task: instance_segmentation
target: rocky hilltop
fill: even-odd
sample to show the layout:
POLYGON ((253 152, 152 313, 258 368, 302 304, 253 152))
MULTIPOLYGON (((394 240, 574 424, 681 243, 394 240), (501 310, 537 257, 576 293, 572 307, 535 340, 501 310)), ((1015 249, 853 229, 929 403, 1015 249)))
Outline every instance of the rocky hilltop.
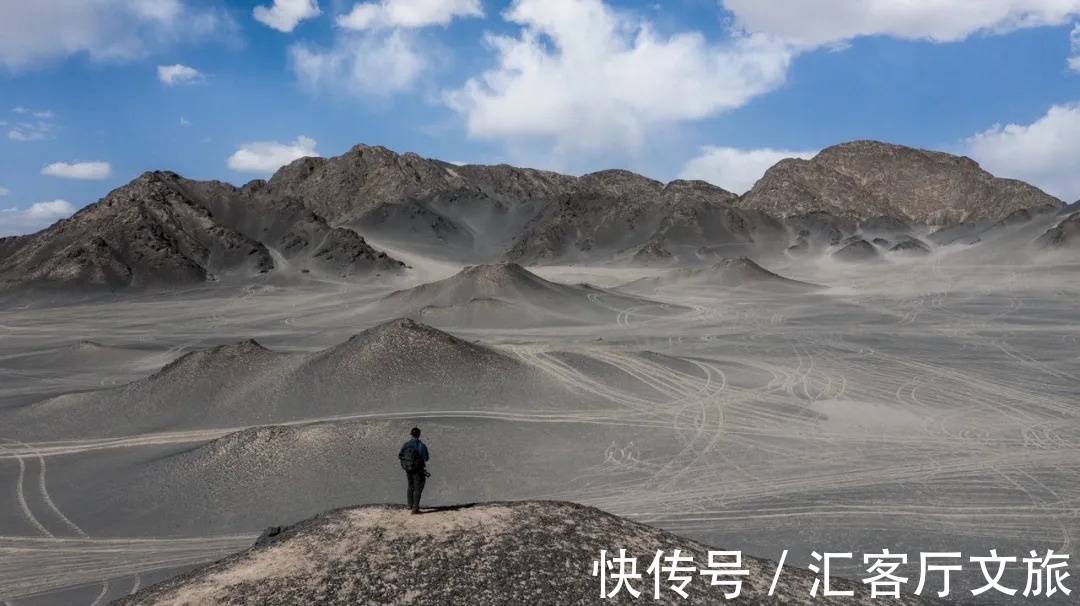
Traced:
POLYGON ((293 263, 305 270, 342 276, 400 271, 403 264, 370 247, 354 231, 334 228, 294 199, 265 196, 258 181, 241 189, 225 183, 191 181, 169 172, 150 172, 117 189, 98 202, 34 235, 0 239, 0 280, 9 283, 31 283, 61 286, 118 288, 192 284, 230 275, 248 276, 263 274, 293 263))
MULTIPOLYGON (((126 606, 235 604, 326 605, 378 604, 423 605, 470 604, 476 606, 503 604, 565 605, 570 604, 634 604, 643 601, 658 604, 728 604, 729 586, 711 586, 709 577, 692 573, 683 598, 668 588, 672 583, 663 575, 659 599, 654 599, 652 581, 646 570, 658 549, 670 557, 676 549, 693 558, 695 568, 707 568, 709 546, 584 506, 559 502, 516 502, 469 505, 425 510, 420 516, 411 516, 400 506, 369 506, 332 511, 287 528, 270 528, 251 549, 146 589, 115 603, 126 606), (630 582, 642 596, 635 599, 624 590, 607 599, 600 599, 600 579, 591 573, 602 548, 617 555, 620 548, 638 559, 637 570, 643 579, 630 582)), ((773 597, 767 596, 777 565, 770 561, 744 556, 740 603, 867 605, 875 603, 865 585, 833 578, 833 589, 855 591, 854 597, 810 597, 814 576, 807 570, 785 565, 773 597)), ((889 602, 908 605, 941 603, 909 595, 889 602)))
POLYGON ((756 210, 780 217, 822 212, 853 219, 866 219, 879 216, 901 217, 928 225, 947 225, 963 221, 1004 217, 1017 210, 1061 206, 1061 201, 1028 184, 1016 180, 997 178, 984 170, 970 158, 872 141, 856 141, 827 148, 810 160, 786 159, 769 169, 750 191, 737 202, 738 207, 756 210))

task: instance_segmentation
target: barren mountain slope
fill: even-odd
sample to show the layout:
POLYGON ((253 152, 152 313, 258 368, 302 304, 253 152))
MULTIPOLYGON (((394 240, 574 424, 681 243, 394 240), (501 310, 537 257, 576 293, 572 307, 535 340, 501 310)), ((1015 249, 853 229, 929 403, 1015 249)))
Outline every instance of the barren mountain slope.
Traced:
POLYGON ((145 174, 74 215, 34 235, 0 240, 0 278, 10 284, 26 283, 76 287, 102 287, 117 288, 198 283, 224 275, 251 276, 269 272, 277 267, 271 249, 277 250, 285 260, 301 260, 305 269, 343 274, 399 271, 404 265, 371 248, 355 233, 330 228, 324 221, 292 201, 250 197, 254 188, 239 189, 221 182, 194 182, 165 171, 145 174))
POLYGON ((879 216, 895 216, 927 224, 939 225, 992 217, 999 218, 1022 208, 1061 207, 1061 201, 1028 184, 1016 180, 996 178, 969 158, 872 141, 856 141, 827 148, 810 160, 786 159, 769 169, 750 191, 737 202, 739 207, 758 210, 780 217, 822 212, 858 219, 866 219, 879 216))

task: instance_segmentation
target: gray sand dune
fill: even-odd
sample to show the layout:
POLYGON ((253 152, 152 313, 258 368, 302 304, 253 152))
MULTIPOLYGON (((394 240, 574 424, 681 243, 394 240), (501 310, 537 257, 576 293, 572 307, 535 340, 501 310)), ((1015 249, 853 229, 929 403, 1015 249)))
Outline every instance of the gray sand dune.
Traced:
POLYGON ((853 237, 849 241, 845 241, 839 249, 832 253, 832 257, 836 259, 848 262, 867 262, 880 259, 881 254, 874 245, 861 238, 853 237))
POLYGON ((619 290, 637 293, 644 293, 684 289, 725 289, 742 288, 781 293, 795 293, 812 291, 819 288, 815 285, 786 278, 765 269, 750 259, 744 258, 723 260, 711 266, 703 268, 673 270, 661 276, 650 278, 645 278, 620 286, 619 290))
POLYGON ((258 415, 259 395, 263 387, 285 368, 288 359, 284 356, 267 350, 253 340, 188 354, 170 363, 151 376, 116 388, 59 396, 2 413, 5 422, 20 429, 10 433, 25 437, 72 437, 78 435, 95 437, 205 426, 220 423, 237 422, 247 415, 258 415))
POLYGON ((553 282, 541 278, 515 263, 467 267, 458 274, 447 279, 392 293, 372 307, 374 312, 389 315, 414 315, 423 321, 442 326, 482 328, 499 328, 597 324, 612 322, 622 310, 652 305, 657 313, 670 314, 672 310, 639 297, 553 282))
MULTIPOLYGON (((539 498, 557 490, 586 489, 590 480, 560 476, 551 470, 575 468, 590 475, 602 471, 645 479, 645 470, 621 469, 608 456, 615 441, 642 441, 659 436, 657 428, 594 423, 584 416, 578 422, 573 414, 524 422, 508 417, 463 414, 459 416, 423 416, 392 421, 343 421, 286 426, 263 426, 232 433, 206 443, 130 464, 108 479, 71 477, 69 491, 81 491, 80 505, 71 517, 96 536, 147 534, 188 536, 258 531, 266 526, 308 517, 324 510, 359 503, 389 503, 402 501, 404 476, 395 457, 413 424, 422 426, 433 457, 424 504, 443 505, 465 500, 539 498)), ((677 455, 675 436, 668 434, 672 445, 662 450, 669 456, 677 455)))
MULTIPOLYGON (((805 570, 812 551, 962 551, 965 558, 995 550, 1010 555, 1075 551, 1080 483, 1076 462, 1080 431, 1074 396, 1080 371, 1077 264, 1066 254, 1017 255, 1064 217, 1042 215, 986 233, 978 246, 934 246, 930 255, 868 265, 840 263, 814 256, 762 264, 790 278, 827 287, 810 295, 779 296, 751 288, 667 290, 664 300, 681 309, 669 315, 611 304, 610 316, 594 324, 455 329, 456 337, 401 321, 363 332, 381 321, 367 305, 388 294, 386 284, 344 280, 239 288, 203 285, 189 291, 0 310, 0 357, 48 354, 83 339, 149 355, 111 370, 0 368, 0 401, 8 409, 32 396, 37 405, 0 412, 0 600, 23 606, 104 603, 174 573, 250 546, 255 528, 295 520, 338 505, 401 500, 402 477, 392 456, 406 428, 420 423, 434 451, 431 505, 504 498, 555 499, 590 505, 694 539, 773 559, 789 548, 788 565, 805 570), (182 353, 193 352, 153 378, 147 376, 182 353), (98 389, 134 377, 139 380, 123 388, 98 389), (505 461, 508 443, 522 460, 505 461)), ((604 263, 538 269, 551 283, 568 284, 603 305, 614 286, 662 273, 658 270, 604 263)), ((966 558, 952 594, 966 604, 1070 603, 1076 595, 1047 600, 971 597, 983 576, 966 558)), ((409 258, 421 275, 444 278, 461 268, 409 258)), ((865 578, 865 564, 853 558, 836 569, 849 578, 865 578)), ((1023 588, 1023 569, 1009 570, 1006 585, 1023 588)))
POLYGON ((227 427, 405 410, 445 411, 508 408, 508 404, 545 409, 581 405, 588 400, 573 394, 517 358, 490 347, 469 342, 411 320, 398 320, 369 329, 334 347, 309 354, 279 354, 266 349, 252 341, 192 353, 175 360, 150 377, 115 389, 65 395, 0 413, 0 417, 20 438, 125 436, 144 432, 227 427))
POLYGON ((80 341, 73 344, 32 353, 0 356, 0 368, 6 368, 24 370, 41 370, 60 369, 76 371, 94 369, 105 369, 137 361, 145 356, 147 352, 129 348, 111 346, 91 341, 80 341))

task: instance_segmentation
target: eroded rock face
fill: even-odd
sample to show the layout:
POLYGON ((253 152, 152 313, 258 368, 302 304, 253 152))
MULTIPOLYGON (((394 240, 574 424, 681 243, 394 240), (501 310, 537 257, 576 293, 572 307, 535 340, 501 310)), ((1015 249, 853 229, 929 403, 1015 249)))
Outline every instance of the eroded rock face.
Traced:
POLYGON ((862 220, 878 217, 895 217, 932 225, 944 225, 971 219, 1000 218, 1020 209, 1062 206, 1060 201, 1032 186, 1016 180, 996 178, 969 158, 871 141, 857 141, 827 148, 810 160, 786 159, 771 168, 737 204, 744 208, 757 210, 781 217, 821 212, 862 220))
MULTIPOLYGON (((515 502, 466 505, 425 511, 415 517, 399 506, 369 506, 331 511, 291 527, 269 528, 251 549, 146 589, 117 602, 122 606, 240 604, 394 604, 429 605, 468 604, 479 606, 502 604, 562 605, 571 604, 635 604, 644 599, 657 604, 730 604, 725 595, 731 588, 711 585, 708 577, 696 575, 686 587, 687 599, 663 586, 656 600, 647 574, 634 587, 643 596, 635 599, 625 590, 608 599, 600 600, 600 579, 591 573, 601 549, 638 558, 640 573, 659 549, 669 556, 677 549, 700 567, 707 568, 709 546, 580 505, 557 502, 515 502)), ((855 592, 853 597, 810 597, 814 576, 809 571, 786 566, 772 598, 767 596, 777 565, 770 561, 744 556, 741 562, 749 574, 743 578, 740 600, 752 603, 863 605, 874 604, 865 585, 833 578, 832 588, 855 592)), ((893 603, 909 605, 940 603, 906 595, 893 603)))

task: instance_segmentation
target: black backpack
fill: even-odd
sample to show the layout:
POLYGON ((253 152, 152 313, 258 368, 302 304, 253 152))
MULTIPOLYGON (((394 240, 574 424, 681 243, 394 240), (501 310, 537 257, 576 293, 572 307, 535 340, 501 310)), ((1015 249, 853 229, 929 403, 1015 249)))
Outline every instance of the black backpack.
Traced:
POLYGON ((407 472, 417 471, 423 468, 424 464, 419 447, 420 442, 417 440, 413 441, 411 440, 404 445, 399 452, 399 461, 403 470, 407 472))

